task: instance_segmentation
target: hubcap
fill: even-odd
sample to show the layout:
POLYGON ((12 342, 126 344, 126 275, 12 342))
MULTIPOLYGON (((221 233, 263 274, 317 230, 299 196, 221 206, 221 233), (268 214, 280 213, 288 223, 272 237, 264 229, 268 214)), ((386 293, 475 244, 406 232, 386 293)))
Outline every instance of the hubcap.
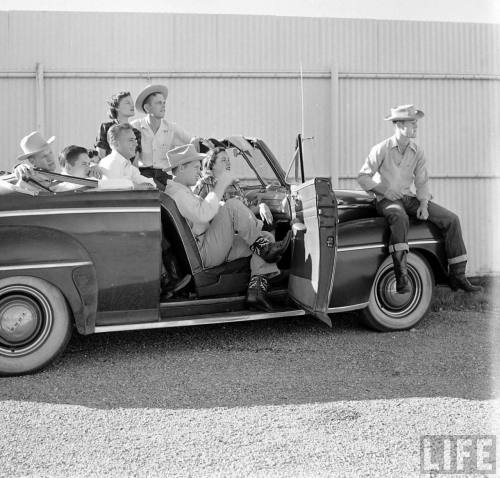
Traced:
POLYGON ((0 355, 15 356, 24 355, 31 352, 37 348, 44 342, 52 327, 52 310, 45 296, 36 289, 23 285, 17 285, 5 288, 0 291, 0 355))
POLYGON ((29 298, 25 298, 17 296, 10 296, 7 300, 3 300, 0 304, 0 338, 9 343, 18 345, 23 343, 35 334, 40 325, 41 311, 37 304, 29 298))
POLYGON ((418 304, 420 300, 422 292, 422 285, 421 280, 415 269, 408 263, 408 275, 410 288, 410 292, 401 294, 396 291, 396 280, 393 268, 389 266, 382 271, 379 278, 376 290, 376 300, 378 305, 385 313, 393 318, 403 318, 413 311, 418 304))

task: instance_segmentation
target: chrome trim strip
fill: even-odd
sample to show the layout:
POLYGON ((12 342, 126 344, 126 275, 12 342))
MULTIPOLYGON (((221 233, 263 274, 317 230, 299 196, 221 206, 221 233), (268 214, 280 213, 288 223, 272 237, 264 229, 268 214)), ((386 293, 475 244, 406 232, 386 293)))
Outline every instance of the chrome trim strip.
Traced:
POLYGON ((356 304, 348 306, 336 307, 330 308, 328 309, 328 313, 338 313, 350 311, 355 310, 362 309, 368 306, 369 302, 365 302, 365 303, 356 304))
POLYGON ((164 309, 176 307, 181 306, 189 306, 208 305, 216 303, 230 303, 245 300, 245 296, 234 296, 232 297, 225 297, 202 299, 197 299, 177 301, 165 302, 160 303, 160 307, 164 309))
POLYGON ((0 211, 0 217, 32 216, 51 215, 76 214, 112 213, 120 213, 151 212, 159 212, 160 206, 156 207, 113 207, 91 208, 77 208, 55 209, 22 210, 6 211, 0 211))
POLYGON ((418 245, 433 244, 437 244, 443 241, 441 241, 434 239, 431 239, 427 240, 422 240, 410 241, 407 243, 411 246, 412 245, 418 245))
POLYGON ((338 252, 342 252, 360 250, 374 249, 387 247, 386 246, 385 244, 370 244, 366 245, 358 246, 343 247, 339 247, 337 250, 338 252))
MULTIPOLYGON (((384 248, 388 246, 384 244, 379 243, 377 244, 370 244, 366 245, 358 246, 338 247, 338 252, 343 252, 361 250, 375 249, 380 248, 384 248)), ((441 242, 441 241, 434 239, 430 239, 426 240, 416 240, 408 242, 409 246, 421 245, 432 244, 437 244, 441 242)))
POLYGON ((16 270, 31 269, 52 268, 65 267, 77 267, 87 265, 92 265, 92 262, 88 261, 84 261, 80 262, 70 262, 48 263, 30 264, 11 266, 0 266, 0 271, 16 270))
POLYGON ((301 316, 306 314, 304 310, 300 309, 294 309, 294 310, 270 313, 258 313, 249 315, 245 314, 229 317, 222 315, 218 317, 208 317, 197 319, 190 319, 170 321, 165 321, 142 323, 106 326, 96 326, 94 332, 98 333, 135 330, 165 328, 185 326, 191 326, 224 323, 269 319, 284 317, 301 316))
POLYGON ((372 204, 365 203, 363 204, 340 204, 336 207, 339 209, 351 209, 368 208, 372 208, 375 206, 372 204))

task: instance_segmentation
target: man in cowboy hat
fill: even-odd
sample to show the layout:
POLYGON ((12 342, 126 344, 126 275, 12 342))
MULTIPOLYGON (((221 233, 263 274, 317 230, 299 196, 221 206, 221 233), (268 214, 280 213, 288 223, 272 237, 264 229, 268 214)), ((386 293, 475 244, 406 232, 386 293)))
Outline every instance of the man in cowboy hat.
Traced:
POLYGON ((138 165, 142 175, 148 177, 153 178, 159 189, 164 190, 168 177, 164 170, 167 165, 166 154, 172 148, 189 143, 195 138, 174 123, 165 119, 165 109, 168 90, 165 85, 149 85, 142 90, 137 97, 135 104, 136 110, 147 115, 131 122, 132 126, 141 132, 141 144, 142 150, 138 157, 138 165))
POLYGON ((386 217, 391 232, 389 250, 392 255, 396 279, 397 292, 403 294, 411 291, 407 273, 406 255, 409 250, 407 238, 409 223, 408 215, 415 216, 421 220, 428 220, 437 226, 443 234, 450 272, 450 284, 453 290, 461 289, 467 292, 480 291, 480 287, 472 285, 465 276, 467 256, 458 215, 430 201, 429 179, 424 154, 421 148, 412 141, 416 137, 418 120, 424 117, 423 111, 417 109, 412 105, 402 105, 391 109, 391 114, 384 119, 393 123, 395 131, 394 135, 373 147, 359 172, 358 181, 363 190, 375 192, 377 212, 386 217), (414 183, 416 194, 410 189, 414 183))
POLYGON ((175 200, 180 213, 186 218, 196 240, 204 267, 213 267, 228 261, 250 256, 251 277, 246 300, 250 306, 263 310, 269 311, 273 308, 267 300, 268 278, 276 276, 280 273, 276 263, 289 245, 290 235, 280 242, 273 242, 262 234, 262 223, 240 200, 233 198, 221 205, 220 203, 225 191, 237 178, 229 171, 224 171, 219 178, 213 190, 203 199, 192 192, 191 187, 195 185, 200 175, 201 162, 206 155, 197 152, 193 144, 188 144, 171 149, 166 155, 169 162, 167 169, 172 171, 174 179, 168 182, 164 192, 175 200))
MULTIPOLYGON (((32 180, 37 182, 43 187, 48 188, 60 181, 57 181, 48 179, 39 175, 33 168, 37 168, 52 172, 60 173, 61 169, 60 164, 56 160, 51 145, 55 139, 55 135, 46 140, 43 137, 38 131, 34 131, 21 139, 20 144, 23 153, 17 157, 17 161, 23 161, 15 167, 14 172, 19 181, 18 185, 29 190, 34 189, 26 182, 32 180)), ((91 165, 89 168, 89 176, 101 179, 101 171, 98 165, 91 165)), ((79 187, 75 184, 75 188, 79 187)))

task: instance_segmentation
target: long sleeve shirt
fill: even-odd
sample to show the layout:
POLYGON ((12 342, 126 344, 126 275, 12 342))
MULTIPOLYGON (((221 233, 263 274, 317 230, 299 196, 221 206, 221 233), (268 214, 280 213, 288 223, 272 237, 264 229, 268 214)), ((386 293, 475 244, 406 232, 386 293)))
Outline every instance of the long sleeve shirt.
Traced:
POLYGON ((102 158, 99 164, 103 175, 103 179, 118 179, 123 178, 130 179, 134 184, 149 183, 156 187, 153 179, 141 175, 139 169, 131 164, 130 160, 128 160, 118 152, 113 150, 109 155, 102 158))
POLYGON ((210 192, 203 198, 194 194, 190 188, 175 181, 169 181, 166 186, 165 191, 175 202, 181 214, 187 221, 195 237, 203 234, 208 229, 210 221, 212 220, 219 210, 219 198, 215 192, 210 192))
POLYGON ((169 150, 177 146, 181 146, 189 143, 193 136, 174 123, 170 122, 163 118, 157 131, 154 134, 146 117, 141 118, 133 121, 130 124, 141 132, 141 146, 142 150, 138 156, 138 163, 139 167, 152 167, 156 169, 163 169, 169 166, 166 154, 169 150))
MULTIPOLYGON (((427 170, 425 157, 423 151, 418 145, 411 141, 407 146, 404 153, 400 152, 396 138, 392 136, 372 148, 361 169, 357 178, 359 183, 364 190, 368 191, 379 185, 392 189, 405 195, 416 196, 421 201, 431 199, 429 184, 429 178, 427 170), (414 183, 416 194, 411 190, 414 183)), ((376 193, 378 199, 384 196, 376 193)))

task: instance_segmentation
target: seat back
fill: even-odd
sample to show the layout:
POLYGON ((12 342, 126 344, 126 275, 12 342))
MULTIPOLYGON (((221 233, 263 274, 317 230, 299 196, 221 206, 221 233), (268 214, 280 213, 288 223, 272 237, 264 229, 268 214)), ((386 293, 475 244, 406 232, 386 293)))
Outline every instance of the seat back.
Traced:
POLYGON ((195 240, 191 230, 186 220, 180 213, 174 200, 166 194, 161 194, 160 199, 163 207, 162 218, 162 224, 168 237, 171 241, 176 251, 185 250, 185 260, 188 264, 192 274, 194 276, 203 270, 202 260, 195 240))

